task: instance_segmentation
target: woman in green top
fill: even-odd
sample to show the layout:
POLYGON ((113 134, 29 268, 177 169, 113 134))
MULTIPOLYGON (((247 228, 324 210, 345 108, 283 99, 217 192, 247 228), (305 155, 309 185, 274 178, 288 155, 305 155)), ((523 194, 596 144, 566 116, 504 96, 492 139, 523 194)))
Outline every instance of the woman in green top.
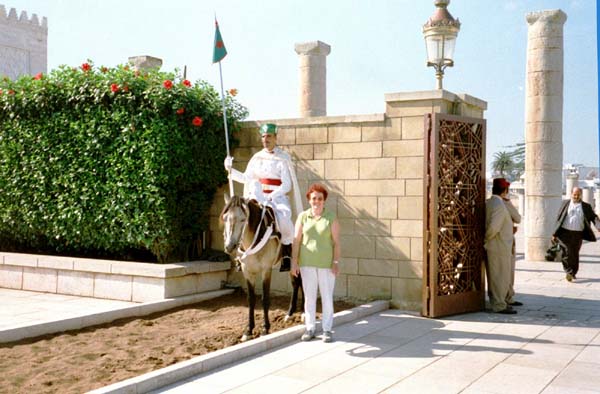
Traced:
POLYGON ((296 276, 301 272, 305 302, 304 308, 306 332, 302 336, 302 341, 308 341, 314 338, 315 334, 317 290, 321 293, 322 315, 323 342, 332 342, 333 306, 333 295, 336 276, 339 272, 339 260, 341 253, 339 239, 339 224, 335 213, 324 208, 328 193, 324 186, 317 184, 312 184, 306 194, 310 208, 299 215, 296 221, 292 253, 292 274, 296 276))

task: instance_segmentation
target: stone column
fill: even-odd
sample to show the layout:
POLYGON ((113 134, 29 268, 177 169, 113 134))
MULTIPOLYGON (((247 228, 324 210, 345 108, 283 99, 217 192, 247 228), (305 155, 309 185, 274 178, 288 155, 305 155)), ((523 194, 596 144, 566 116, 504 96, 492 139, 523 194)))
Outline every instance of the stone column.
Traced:
POLYGON ((143 56, 137 56, 129 57, 128 60, 133 66, 134 70, 139 70, 143 69, 156 68, 160 69, 162 65, 162 59, 150 56, 145 55, 143 56))
POLYGON ((525 198, 524 194, 520 193, 518 195, 518 210, 521 216, 524 217, 525 217, 525 198))
POLYGON ((567 198, 570 198, 572 191, 573 187, 579 186, 578 176, 579 177, 578 173, 574 172, 576 173, 570 173, 566 175, 566 183, 565 194, 567 198))
POLYGON ((566 20, 566 14, 560 10, 529 12, 526 17, 528 25, 528 42, 527 49, 525 125, 526 155, 526 186, 525 259, 532 261, 543 261, 551 234, 554 220, 562 199, 562 162, 563 157, 562 134, 563 94, 563 26, 566 20))
POLYGON ((301 117, 326 116, 326 57, 330 52, 330 46, 320 41, 313 41, 311 42, 299 43, 295 44, 295 51, 299 55, 300 63, 299 107, 301 117))
POLYGON ((595 207, 595 211, 597 215, 600 215, 600 187, 599 189, 597 185, 596 188, 594 192, 595 207))
POLYGON ((583 187, 582 190, 582 201, 583 201, 589 204, 594 208, 595 206, 592 190, 591 188, 587 187, 583 187))

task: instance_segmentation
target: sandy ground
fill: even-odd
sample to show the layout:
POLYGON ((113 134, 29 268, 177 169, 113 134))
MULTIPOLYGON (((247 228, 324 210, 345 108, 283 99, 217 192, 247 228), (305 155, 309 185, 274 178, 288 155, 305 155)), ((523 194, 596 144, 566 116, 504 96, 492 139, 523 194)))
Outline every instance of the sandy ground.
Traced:
MULTIPOLYGON (((0 393, 81 393, 161 368, 238 343, 247 322, 246 296, 239 291, 231 295, 139 318, 122 319, 108 324, 4 344, 0 344, 0 393)), ((283 321, 289 302, 289 297, 272 297, 270 316, 272 332, 300 324, 300 313, 296 313, 289 322, 283 321)), ((261 306, 256 314, 255 336, 263 323, 261 306)), ((349 309, 355 305, 336 301, 335 311, 349 309)))

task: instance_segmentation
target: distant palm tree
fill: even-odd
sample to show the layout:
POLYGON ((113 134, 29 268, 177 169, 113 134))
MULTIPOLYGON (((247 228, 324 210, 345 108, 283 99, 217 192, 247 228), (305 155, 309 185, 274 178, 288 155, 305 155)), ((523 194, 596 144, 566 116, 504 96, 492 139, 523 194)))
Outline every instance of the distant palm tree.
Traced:
POLYGON ((525 171, 525 143, 517 143, 517 144, 505 147, 513 149, 509 152, 513 161, 513 165, 511 169, 512 176, 512 180, 519 179, 525 171))
POLYGON ((494 153, 494 159, 492 162, 492 168, 495 174, 506 178, 506 175, 511 173, 513 168, 515 164, 512 158, 513 156, 511 152, 502 151, 494 153))

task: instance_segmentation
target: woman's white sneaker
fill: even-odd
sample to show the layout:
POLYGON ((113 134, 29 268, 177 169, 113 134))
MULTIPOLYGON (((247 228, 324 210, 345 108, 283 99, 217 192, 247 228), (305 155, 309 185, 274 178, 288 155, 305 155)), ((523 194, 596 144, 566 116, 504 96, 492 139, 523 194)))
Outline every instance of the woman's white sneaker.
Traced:
POLYGON ((308 341, 312 340, 315 336, 314 331, 310 330, 308 330, 302 335, 301 340, 304 341, 308 341))

